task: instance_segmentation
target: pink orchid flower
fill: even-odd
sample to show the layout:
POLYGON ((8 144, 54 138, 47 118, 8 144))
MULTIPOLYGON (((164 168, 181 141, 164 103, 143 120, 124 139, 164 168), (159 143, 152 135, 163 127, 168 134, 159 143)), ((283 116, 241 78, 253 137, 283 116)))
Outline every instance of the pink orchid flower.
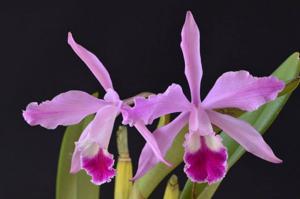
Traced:
MULTIPOLYGON (((284 83, 273 76, 259 78, 251 76, 247 71, 227 72, 220 76, 204 100, 200 100, 200 87, 202 76, 202 69, 200 53, 200 34, 191 12, 187 12, 185 22, 181 33, 182 39, 181 46, 185 63, 185 74, 190 88, 191 96, 191 103, 186 99, 180 86, 173 83, 163 94, 153 95, 147 99, 143 98, 136 98, 134 107, 125 116, 124 123, 128 123, 132 125, 136 122, 142 121, 146 124, 150 124, 154 119, 167 114, 177 112, 181 112, 177 118, 167 125, 155 130, 153 134, 164 156, 165 155, 179 131, 188 123, 189 131, 186 135, 184 145, 185 151, 184 158, 185 166, 184 170, 189 178, 194 182, 207 182, 210 184, 219 181, 225 176, 227 165, 227 149, 223 146, 221 137, 214 132, 212 125, 213 124, 220 128, 241 145, 249 152, 261 158, 274 163, 279 163, 282 161, 276 157, 271 149, 256 129, 244 121, 231 116, 216 112, 215 109, 226 108, 237 108, 246 111, 252 111, 258 108, 262 105, 276 98, 278 94, 284 87, 284 83)), ((140 155, 138 171, 133 179, 137 179, 160 161, 153 154, 147 142, 140 155)))
MULTIPOLYGON (((129 107, 126 103, 121 100, 114 88, 109 74, 104 66, 96 56, 74 41, 71 32, 68 35, 68 43, 76 53, 88 67, 100 83, 106 92, 104 99, 99 99, 84 92, 75 90, 62 93, 55 97, 50 101, 46 101, 40 104, 33 102, 29 104, 23 112, 23 116, 27 123, 33 126, 40 125, 48 129, 54 129, 59 125, 71 125, 79 123, 82 119, 91 114, 96 113, 95 118, 84 130, 75 146, 70 172, 76 173, 83 168, 92 178, 92 182, 98 185, 110 181, 115 174, 113 167, 114 162, 113 155, 107 151, 116 117, 122 112, 125 114, 129 107)), ((157 159, 169 165, 164 159, 154 138, 149 130, 141 122, 137 122, 135 126, 145 139, 153 150, 153 153, 157 155, 157 159)))

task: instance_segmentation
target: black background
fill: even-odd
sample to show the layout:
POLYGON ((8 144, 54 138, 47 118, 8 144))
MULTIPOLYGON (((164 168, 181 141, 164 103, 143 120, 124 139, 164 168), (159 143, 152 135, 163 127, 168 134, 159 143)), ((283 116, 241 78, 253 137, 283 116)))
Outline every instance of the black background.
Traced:
MULTIPOLYGON (((278 3, 274 1, 234 1, 170 1, 156 2, 152 1, 120 2, 98 0, 97 2, 64 2, 56 3, 52 1, 38 2, 21 1, 0 6, 1 72, 0 84, 1 92, 1 104, 0 149, 1 153, 0 176, 0 198, 20 198, 41 199, 54 198, 57 160, 64 127, 52 131, 37 127, 32 128, 22 120, 21 111, 29 102, 50 99, 59 93, 74 89, 86 91, 91 93, 97 90, 103 92, 97 81, 85 66, 71 50, 66 41, 68 31, 72 31, 77 41, 95 53, 104 63, 111 75, 115 88, 123 99, 142 91, 160 92, 173 82, 181 84, 188 95, 188 86, 183 72, 184 68, 183 59, 179 45, 180 41, 180 33, 187 9, 192 11, 201 31, 201 48, 204 73, 202 92, 204 96, 219 75, 226 71, 245 69, 258 76, 268 75, 286 58, 300 47, 300 29, 298 24, 300 17, 300 4, 289 1, 278 3)), ((215 197, 236 199, 243 198, 281 198, 299 198, 300 163, 298 122, 299 90, 290 99, 278 118, 264 137, 284 163, 279 165, 272 164, 247 154, 231 169, 215 197)), ((130 147, 135 165, 144 141, 135 131, 130 130, 130 147)), ((102 185, 102 198, 112 198, 113 183, 102 185)), ((165 182, 163 182, 151 198, 161 198, 165 182)), ((186 179, 181 167, 175 171, 181 178, 181 189, 186 179)), ((116 152, 114 136, 110 146, 110 152, 116 152)))

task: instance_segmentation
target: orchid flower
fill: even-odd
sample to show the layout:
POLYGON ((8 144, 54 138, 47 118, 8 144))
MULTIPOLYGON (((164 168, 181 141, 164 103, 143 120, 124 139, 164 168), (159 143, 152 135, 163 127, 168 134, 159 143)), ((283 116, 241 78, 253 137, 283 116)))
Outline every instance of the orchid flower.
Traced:
MULTIPOLYGON (((124 122, 133 125, 137 122, 141 122, 145 124, 151 124, 153 120, 161 116, 172 113, 180 112, 179 116, 170 123, 162 127, 155 130, 153 134, 164 156, 165 155, 179 131, 188 123, 189 130, 185 137, 184 147, 185 149, 184 158, 185 166, 184 171, 192 182, 206 182, 210 184, 221 180, 225 175, 227 167, 227 151, 225 146, 223 146, 221 137, 214 132, 212 124, 216 125, 242 146, 249 152, 265 160, 275 163, 281 163, 280 159, 276 157, 271 149, 256 129, 244 121, 225 114, 217 112, 216 109, 227 108, 237 108, 246 111, 254 111, 262 105, 276 98, 278 94, 284 87, 284 83, 275 77, 254 77, 245 71, 227 72, 220 76, 204 100, 201 102, 200 93, 200 87, 202 76, 202 67, 200 53, 200 34, 191 12, 187 12, 186 18, 181 34, 182 38, 181 47, 185 63, 185 73, 189 86, 191 94, 191 103, 185 97, 180 86, 176 84, 172 84, 164 93, 151 96, 147 99, 139 97, 135 98, 135 106, 128 111, 124 122)), ((137 179, 143 175, 159 161, 151 150, 150 146, 147 142, 140 155, 138 171, 133 179, 137 179)))
MULTIPOLYGON (((29 104, 23 112, 23 116, 27 123, 33 126, 40 125, 48 129, 54 129, 59 125, 72 125, 78 123, 88 115, 96 113, 95 117, 91 123, 85 128, 79 139, 75 144, 75 149, 73 154, 70 172, 76 173, 83 168, 92 178, 92 182, 98 185, 110 181, 115 174, 113 167, 114 162, 113 155, 108 152, 108 148, 114 124, 116 118, 121 112, 125 114, 129 107, 124 101, 120 100, 119 96, 114 89, 109 73, 104 66, 96 56, 80 45, 75 42, 70 32, 68 35, 68 43, 74 51, 88 67, 105 90, 106 92, 104 99, 99 99, 82 91, 74 90, 59 94, 50 101, 46 101, 40 104, 33 102, 29 104)), ((154 138, 149 130, 140 122, 136 122, 136 127, 151 147, 159 160, 169 165, 164 159, 154 138)))

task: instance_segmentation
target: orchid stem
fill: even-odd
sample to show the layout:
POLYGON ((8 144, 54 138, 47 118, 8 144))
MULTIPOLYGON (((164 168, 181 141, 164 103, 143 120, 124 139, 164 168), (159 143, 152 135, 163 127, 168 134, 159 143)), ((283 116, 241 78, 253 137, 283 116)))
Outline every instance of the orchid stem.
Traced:
POLYGON ((117 132, 117 145, 119 156, 122 158, 129 158, 128 140, 127 133, 127 128, 124 126, 119 126, 119 128, 117 132))
POLYGON ((132 164, 129 153, 127 132, 127 128, 124 126, 119 126, 119 128, 117 131, 117 145, 119 156, 117 162, 116 173, 115 186, 115 190, 114 199, 128 199, 130 194, 132 190, 133 183, 129 180, 132 179, 132 164))

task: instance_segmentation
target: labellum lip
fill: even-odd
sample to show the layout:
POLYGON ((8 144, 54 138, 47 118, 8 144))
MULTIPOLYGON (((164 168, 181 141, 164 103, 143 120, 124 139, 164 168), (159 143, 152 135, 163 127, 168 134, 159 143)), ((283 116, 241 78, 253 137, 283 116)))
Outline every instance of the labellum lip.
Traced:
MULTIPOLYGON (((227 153, 226 148, 222 145, 220 136, 216 135, 217 136, 199 136, 197 139, 200 144, 198 145, 200 146, 197 151, 189 151, 186 147, 186 152, 184 158, 186 164, 184 169, 189 178, 194 182, 207 182, 211 184, 221 180, 225 176, 227 163, 227 153)), ((195 136, 191 141, 195 142, 195 136)))
MULTIPOLYGON (((92 153, 87 152, 83 152, 81 159, 82 169, 86 170, 87 174, 91 176, 92 178, 91 182, 97 185, 100 185, 107 182, 110 182, 111 180, 115 175, 115 169, 113 168, 114 162, 113 155, 109 153, 106 149, 98 148, 98 152, 93 156, 91 156, 92 153), (88 156, 84 156, 85 153, 88 156)), ((91 146, 94 148, 90 149, 94 151, 95 147, 91 146)))

